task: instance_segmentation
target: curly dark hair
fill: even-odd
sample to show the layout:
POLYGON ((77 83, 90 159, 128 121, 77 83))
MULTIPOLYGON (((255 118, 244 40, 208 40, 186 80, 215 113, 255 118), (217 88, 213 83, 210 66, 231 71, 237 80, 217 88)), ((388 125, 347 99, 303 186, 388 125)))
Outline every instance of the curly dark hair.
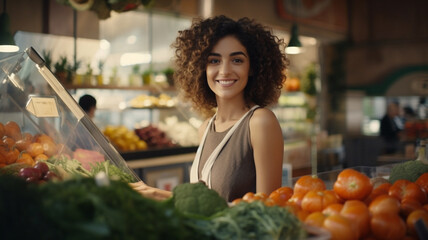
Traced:
POLYGON ((206 69, 208 57, 214 46, 220 39, 231 35, 237 38, 246 49, 249 55, 251 74, 244 92, 245 101, 249 105, 253 103, 264 107, 276 103, 280 95, 282 86, 286 78, 285 71, 289 61, 283 51, 285 44, 283 40, 272 34, 271 30, 249 18, 242 18, 236 21, 223 15, 203 20, 201 19, 195 19, 189 29, 180 31, 176 40, 172 45, 175 49, 175 56, 176 70, 174 73, 174 80, 180 92, 180 96, 185 100, 190 100, 195 110, 204 115, 210 115, 217 106, 216 98, 214 92, 209 88, 206 75, 206 69))

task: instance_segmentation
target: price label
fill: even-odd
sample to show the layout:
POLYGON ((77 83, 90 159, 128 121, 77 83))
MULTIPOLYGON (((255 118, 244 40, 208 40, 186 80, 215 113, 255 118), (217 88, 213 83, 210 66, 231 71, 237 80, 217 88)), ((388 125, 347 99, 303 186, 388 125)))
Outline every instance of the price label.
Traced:
POLYGON ((31 97, 29 102, 27 104, 26 109, 31 113, 37 117, 59 117, 58 108, 57 109, 56 99, 53 97, 31 97))

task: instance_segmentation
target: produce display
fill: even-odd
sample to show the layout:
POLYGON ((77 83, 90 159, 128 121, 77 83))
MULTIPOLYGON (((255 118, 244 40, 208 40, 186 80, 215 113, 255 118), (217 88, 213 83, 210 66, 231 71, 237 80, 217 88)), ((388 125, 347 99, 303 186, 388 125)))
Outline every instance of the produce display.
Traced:
POLYGON ((103 133, 112 143, 119 151, 129 151, 144 150, 148 148, 148 146, 147 142, 142 139, 132 130, 131 130, 124 126, 116 126, 108 125, 103 131, 103 133))
MULTIPOLYGON (((236 199, 232 202, 233 206, 242 202, 251 202, 258 201, 270 206, 280 206, 289 210, 305 224, 327 230, 331 235, 331 239, 425 239, 420 237, 414 223, 420 219, 425 225, 421 230, 427 233, 428 229, 428 171, 409 174, 414 180, 400 179, 390 181, 384 178, 369 178, 365 173, 349 168, 340 171, 331 188, 327 188, 326 182, 317 176, 301 176, 295 183, 293 188, 285 186, 278 189, 268 195, 263 193, 247 193, 242 198, 236 199)), ((405 165, 413 164, 420 167, 418 161, 413 161, 405 165)), ((396 179, 396 171, 392 171, 391 177, 396 179)), ((399 164, 393 167, 399 169, 403 167, 399 164)), ((400 176, 406 176, 400 173, 400 176)))
POLYGON ((161 130, 157 127, 152 124, 149 125, 145 127, 135 129, 135 132, 139 138, 146 142, 149 147, 154 147, 152 148, 161 147, 171 147, 176 146, 176 144, 172 142, 172 140, 167 136, 165 132, 161 130))
POLYGON ((129 105, 134 108, 138 108, 161 107, 174 107, 176 104, 176 100, 170 96, 166 94, 162 93, 158 97, 150 95, 142 94, 130 100, 129 105))
POLYGON ((40 183, 52 180, 65 180, 77 177, 94 177, 97 173, 102 172, 106 173, 109 178, 126 182, 134 182, 134 176, 123 171, 109 161, 106 161, 104 155, 96 151, 79 148, 72 151, 62 144, 58 144, 50 137, 45 134, 35 134, 34 136, 29 133, 22 133, 18 124, 13 121, 9 121, 4 124, 0 123, 0 137, 2 141, 0 144, 0 174, 9 175, 15 175, 24 179, 28 182, 35 182, 40 183))
POLYGON ((9 239, 159 239, 298 239, 304 239, 307 235, 302 223, 286 209, 278 206, 267 206, 261 202, 241 203, 235 206, 228 207, 227 203, 213 190, 209 189, 201 183, 192 184, 188 183, 174 189, 174 196, 164 201, 157 201, 144 197, 132 189, 128 184, 118 181, 105 179, 100 174, 93 178, 78 178, 57 182, 49 182, 42 184, 29 183, 17 177, 0 175, 0 193, 2 197, 0 203, 0 230, 2 238, 9 239), (195 192, 198 193, 195 208, 190 215, 188 212, 195 192), (213 205, 212 211, 207 210, 213 205))

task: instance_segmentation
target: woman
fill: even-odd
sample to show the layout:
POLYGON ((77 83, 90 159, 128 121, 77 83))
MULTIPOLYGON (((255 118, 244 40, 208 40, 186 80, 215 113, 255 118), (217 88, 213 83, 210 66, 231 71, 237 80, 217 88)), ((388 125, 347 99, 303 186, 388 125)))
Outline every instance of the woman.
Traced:
POLYGON ((241 197, 248 192, 263 192, 268 194, 282 185, 283 138, 282 132, 276 117, 266 106, 276 103, 282 87, 287 60, 281 49, 284 49, 284 43, 263 26, 245 17, 236 21, 224 16, 217 16, 209 19, 194 21, 190 29, 180 31, 176 41, 173 45, 176 49, 176 63, 175 82, 183 98, 190 101, 195 110, 208 118, 201 126, 199 130, 201 142, 191 169, 191 182, 203 181, 228 201, 241 197))

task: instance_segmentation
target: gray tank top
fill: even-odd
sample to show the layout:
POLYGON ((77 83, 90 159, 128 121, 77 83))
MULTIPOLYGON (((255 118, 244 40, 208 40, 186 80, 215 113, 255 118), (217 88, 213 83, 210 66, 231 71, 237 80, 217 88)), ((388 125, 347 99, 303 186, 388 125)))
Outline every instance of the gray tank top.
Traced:
MULTIPOLYGON (((255 110, 254 108, 243 120, 237 128, 219 154, 211 170, 211 187, 219 193, 224 198, 230 202, 237 198, 241 198, 246 192, 256 192, 256 173, 252 146, 251 146, 249 122, 255 110)), ((202 169, 211 153, 222 140, 230 129, 223 132, 216 132, 214 121, 209 127, 209 130, 201 153, 201 157, 198 169, 198 175, 201 176, 202 169)))

